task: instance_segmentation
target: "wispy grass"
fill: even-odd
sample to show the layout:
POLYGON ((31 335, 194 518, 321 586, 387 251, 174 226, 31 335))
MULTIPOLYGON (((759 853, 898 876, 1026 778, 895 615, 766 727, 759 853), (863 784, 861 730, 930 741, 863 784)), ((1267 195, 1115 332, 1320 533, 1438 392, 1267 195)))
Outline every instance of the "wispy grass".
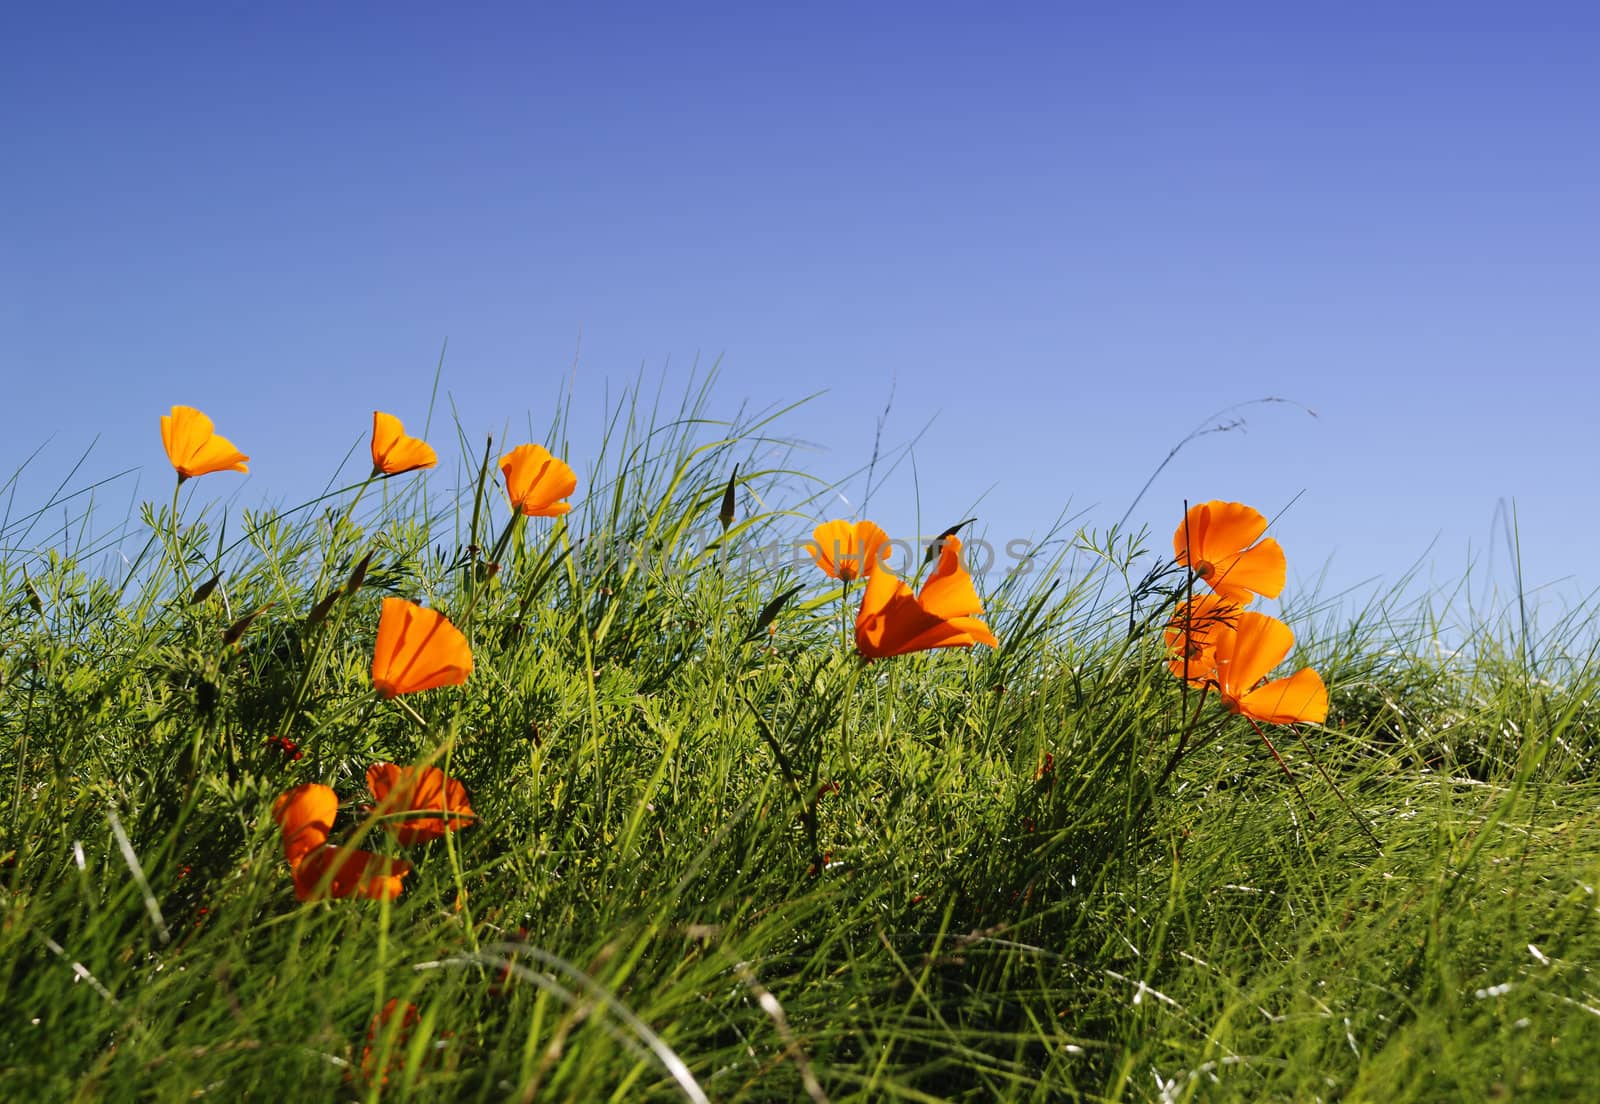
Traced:
POLYGON ((1299 609, 1297 656, 1324 672, 1334 704, 1327 728, 1272 734, 1292 779, 1239 718, 1204 710, 1196 752, 1165 773, 1185 719, 1181 691, 1160 660, 1164 602, 1173 589, 1140 536, 1056 533, 1054 562, 986 588, 999 647, 858 662, 843 633, 855 595, 788 559, 748 554, 808 532, 830 493, 808 477, 777 411, 716 419, 713 375, 676 400, 629 390, 594 446, 561 414, 534 440, 595 456, 567 519, 534 522, 489 561, 507 517, 492 461, 505 443, 467 439, 433 479, 336 480, 318 501, 267 513, 210 505, 224 475, 185 483, 177 519, 161 501, 99 533, 68 478, 43 512, 8 511, 0 570, 0 778, 5 782, 0 954, 9 1022, 0 1037, 0 1096, 10 1099, 312 1098, 486 1100, 1052 1100, 1582 1098, 1600 1049, 1596 914, 1600 850, 1593 765, 1600 690, 1586 608, 1542 629, 1519 610, 1463 616, 1455 595, 1381 596, 1355 615, 1299 609), (444 758, 471 789, 476 825, 408 854, 417 867, 398 901, 296 904, 269 808, 280 791, 305 780, 331 784, 345 802, 338 829, 385 847, 361 811, 367 765, 444 758), (376 698, 368 678, 379 599, 391 593, 447 610, 470 634, 477 666, 468 685, 407 698, 416 715, 376 698), (416 1025, 368 1030, 389 1000, 416 1005, 416 1025), (725 532, 716 518, 735 464, 737 513, 725 532), (360 587, 324 604, 366 561, 360 587))

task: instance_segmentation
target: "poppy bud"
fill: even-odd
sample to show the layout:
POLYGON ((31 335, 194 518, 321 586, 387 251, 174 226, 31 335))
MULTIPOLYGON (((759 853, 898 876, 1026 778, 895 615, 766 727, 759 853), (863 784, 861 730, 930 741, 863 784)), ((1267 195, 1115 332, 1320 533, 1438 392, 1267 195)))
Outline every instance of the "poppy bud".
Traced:
POLYGON ((735 493, 738 476, 738 466, 735 465, 723 496, 718 518, 724 533, 729 528, 735 519, 736 513, 735 508, 736 504, 735 493))
POLYGON ((336 601, 345 594, 345 590, 335 590, 323 597, 312 609, 306 617, 306 628, 310 629, 315 627, 323 621, 331 610, 336 601))
POLYGON ((344 591, 347 595, 354 595, 363 584, 372 560, 375 554, 375 550, 367 553, 355 566, 346 584, 344 591))
POLYGON ((272 606, 275 602, 268 603, 241 618, 232 624, 225 632, 223 638, 224 646, 232 645, 238 641, 256 618, 272 606))

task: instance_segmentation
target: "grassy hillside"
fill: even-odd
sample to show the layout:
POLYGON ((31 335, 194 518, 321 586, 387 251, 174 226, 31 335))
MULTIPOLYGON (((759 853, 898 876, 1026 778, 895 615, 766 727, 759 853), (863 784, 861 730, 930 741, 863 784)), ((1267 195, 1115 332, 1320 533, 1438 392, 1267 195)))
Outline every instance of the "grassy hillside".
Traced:
POLYGON ((849 636, 860 597, 791 552, 817 519, 803 474, 772 458, 781 423, 716 424, 692 401, 676 412, 622 407, 604 443, 566 448, 560 423, 543 442, 559 453, 599 454, 564 517, 511 525, 494 458, 513 442, 462 441, 467 490, 440 498, 445 479, 402 474, 272 515, 222 510, 229 474, 199 476, 114 536, 127 560, 28 518, 7 518, 0 578, 1 971, 9 1023, 0 1035, 0 1098, 55 1099, 799 1100, 1584 1099, 1600 1058, 1599 787, 1594 778, 1600 682, 1582 612, 1546 635, 1485 620, 1453 653, 1440 649, 1428 606, 1378 605, 1351 620, 1289 616, 1299 638, 1291 664, 1319 669, 1332 695, 1327 725, 1265 728, 1291 777, 1249 723, 1172 677, 1161 633, 1186 573, 1157 570, 1167 540, 1101 542, 1100 555, 1035 559, 1030 572, 978 579, 999 648, 946 649, 862 663, 849 636), (272 805, 301 783, 330 785, 342 802, 332 836, 412 863, 397 899, 298 900, 272 805), (470 640, 474 669, 465 683, 384 700, 370 678, 381 600, 391 595, 443 610, 470 640), (368 766, 434 763, 469 789, 473 823, 430 842, 403 846, 369 813, 368 766), (736 463, 733 524, 718 520, 736 463))

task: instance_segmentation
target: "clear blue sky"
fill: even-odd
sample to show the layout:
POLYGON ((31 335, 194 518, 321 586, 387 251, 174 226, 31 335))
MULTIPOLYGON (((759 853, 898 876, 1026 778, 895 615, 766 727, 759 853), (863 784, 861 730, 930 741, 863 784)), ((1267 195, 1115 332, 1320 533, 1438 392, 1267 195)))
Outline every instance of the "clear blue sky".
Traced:
MULTIPOLYGON (((380 407, 420 423, 441 341, 450 339, 444 384, 473 433, 543 425, 577 355, 578 410, 596 429, 605 388, 721 359, 721 413, 826 392, 787 421, 818 474, 835 478, 862 464, 892 386, 891 444, 934 424, 915 454, 928 530, 976 509, 993 536, 1027 536, 1071 503, 1091 526, 1113 523, 1169 448, 1211 410, 1271 394, 1305 405, 1251 408, 1248 429, 1198 440, 1156 481, 1138 514, 1165 543, 1185 499, 1238 498, 1276 515, 1294 587, 1307 588, 1331 559, 1329 585, 1398 576, 1430 547, 1435 580, 1459 579, 1473 550, 1488 558, 1500 500, 1517 500, 1527 579, 1597 587, 1596 412, 1600 404, 1600 14, 1585 6, 1195 5, 519 5, 9 5, 0 16, 5 159, 0 175, 0 340, 7 418, 0 472, 49 442, 18 494, 37 498, 98 434, 78 483, 138 465, 104 500, 165 499, 170 484, 156 420, 173 402, 200 406, 252 457, 252 475, 208 477, 243 503, 287 502, 319 488, 380 407)), ((911 484, 906 479, 885 488, 872 513, 894 531, 912 524, 911 484)))

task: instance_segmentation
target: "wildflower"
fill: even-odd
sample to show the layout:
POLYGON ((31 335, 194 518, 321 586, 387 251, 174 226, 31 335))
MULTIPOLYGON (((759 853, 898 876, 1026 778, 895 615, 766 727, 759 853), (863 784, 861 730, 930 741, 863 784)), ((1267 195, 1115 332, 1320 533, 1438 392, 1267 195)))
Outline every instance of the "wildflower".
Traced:
POLYGON ((505 478, 512 507, 525 515, 551 517, 567 514, 572 506, 563 500, 576 491, 577 479, 572 469, 542 446, 525 444, 502 456, 500 466, 505 478))
POLYGON ((1164 635, 1171 654, 1168 665, 1174 675, 1198 686, 1212 682, 1215 676, 1215 648, 1218 631, 1234 624, 1239 612, 1237 605, 1214 594, 1199 594, 1180 605, 1169 622, 1164 635))
POLYGON ((393 475, 419 469, 436 467, 437 459, 434 449, 423 441, 405 434, 402 422, 391 414, 375 411, 371 449, 373 464, 373 475, 393 475))
POLYGON ((372 900, 394 899, 402 893, 402 879, 413 870, 408 862, 349 847, 324 844, 304 856, 293 868, 296 898, 301 901, 327 897, 342 898, 359 895, 372 900))
POLYGON ((282 831, 285 856, 292 869, 297 900, 305 901, 317 897, 344 897, 358 895, 373 899, 394 899, 402 890, 401 880, 412 870, 408 863, 353 848, 330 845, 326 842, 337 814, 338 799, 331 787, 309 782, 281 793, 273 805, 273 816, 282 831))
POLYGON ((979 616, 984 612, 970 575, 959 565, 960 539, 950 538, 944 541, 938 564, 917 595, 885 565, 881 564, 869 577, 856 623, 855 635, 858 652, 869 660, 940 647, 967 646, 981 642, 995 647, 999 643, 979 616))
POLYGON ((361 1069, 363 1077, 369 1082, 377 1078, 380 1084, 386 1085, 390 1074, 403 1068, 410 1035, 420 1023, 421 1015, 416 1005, 408 1002, 402 1006, 398 998, 391 998, 369 1023, 366 1043, 362 1051, 361 1069), (380 1070, 376 1065, 383 1050, 380 1040, 391 1033, 392 1041, 387 1048, 389 1059, 380 1070), (401 1014, 395 1024, 397 1010, 401 1014))
POLYGON ((474 816, 464 785, 436 767, 401 767, 385 761, 370 766, 365 776, 380 815, 417 812, 440 812, 445 816, 409 817, 401 821, 387 820, 384 825, 402 844, 411 845, 436 839, 469 823, 474 816))
POLYGON ((1245 504, 1213 500, 1193 506, 1173 535, 1177 563, 1188 566, 1218 595, 1241 606, 1249 604, 1257 594, 1271 598, 1281 593, 1286 577, 1286 564, 1282 548, 1274 538, 1261 539, 1268 524, 1263 515, 1245 504))
POLYGON ((1280 620, 1255 612, 1243 612, 1232 626, 1220 626, 1214 635, 1215 680, 1221 698, 1230 711, 1266 723, 1324 722, 1328 712, 1328 695, 1322 679, 1313 669, 1305 668, 1288 677, 1256 685, 1286 657, 1295 639, 1290 629, 1280 620))
POLYGON ((805 547, 822 571, 831 577, 846 581, 871 574, 893 552, 887 533, 875 524, 864 520, 852 524, 841 519, 820 524, 814 531, 813 542, 805 547))
POLYGON ((170 414, 160 417, 163 442, 169 460, 177 471, 180 483, 188 478, 219 471, 248 472, 247 462, 249 457, 240 452, 229 440, 215 434, 212 420, 199 410, 187 406, 175 405, 170 414))
POLYGON ((279 796, 273 805, 273 816, 282 832, 285 856, 291 867, 296 867, 305 855, 325 844, 337 814, 338 798, 330 787, 315 783, 307 783, 292 788, 279 796))
POLYGON ((384 698, 449 685, 458 685, 466 682, 473 669, 472 653, 464 635, 441 613, 392 596, 383 600, 373 659, 372 678, 375 686, 384 698))

